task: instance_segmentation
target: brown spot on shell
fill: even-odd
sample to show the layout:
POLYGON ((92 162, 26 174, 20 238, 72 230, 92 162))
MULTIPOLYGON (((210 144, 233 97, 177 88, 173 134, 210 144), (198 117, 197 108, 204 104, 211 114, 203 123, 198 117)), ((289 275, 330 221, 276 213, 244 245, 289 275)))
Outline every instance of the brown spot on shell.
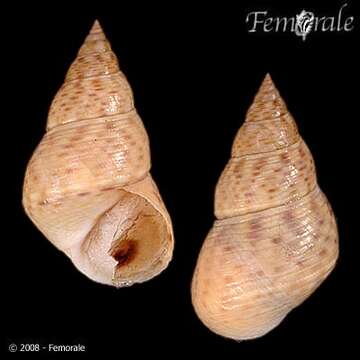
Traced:
POLYGON ((85 132, 85 131, 87 128, 87 126, 81 125, 83 126, 78 126, 76 130, 76 132, 80 134, 84 132, 85 132))
POLYGON ((279 273, 283 271, 284 270, 284 266, 280 265, 276 266, 275 266, 273 270, 275 273, 279 273))
POLYGON ((101 191, 108 191, 113 190, 116 188, 114 187, 104 187, 106 188, 102 188, 101 191))
POLYGON ((224 252, 230 252, 234 250, 234 246, 231 245, 227 245, 223 247, 224 252))
POLYGON ((280 237, 276 237, 272 239, 272 241, 274 244, 278 244, 281 243, 281 238, 280 237))
POLYGON ((91 193, 89 192, 83 192, 76 194, 81 197, 84 196, 88 195, 89 194, 91 193))
POLYGON ((65 174, 70 174, 75 172, 76 170, 76 168, 73 168, 69 167, 71 168, 66 168, 65 170, 65 174))
POLYGON ((289 223, 293 222, 294 218, 294 214, 292 210, 288 210, 284 212, 283 217, 285 221, 289 223))
POLYGON ((234 278, 232 276, 228 275, 224 277, 224 281, 225 283, 229 283, 234 282, 234 278))
POLYGON ((244 161, 240 161, 242 162, 237 163, 234 168, 234 171, 237 172, 241 171, 241 170, 244 166, 245 162, 244 161))
POLYGON ((289 163, 290 161, 289 154, 285 153, 286 154, 281 154, 281 160, 285 163, 289 163))
POLYGON ((249 224, 251 231, 258 231, 262 229, 262 224, 260 219, 256 219, 252 220, 249 224))
POLYGON ((250 244, 252 247, 256 247, 258 243, 258 241, 256 240, 252 240, 251 242, 250 240, 250 244))
POLYGON ((304 266, 304 261, 302 260, 298 260, 297 262, 296 260, 296 265, 300 266, 300 267, 304 266))
POLYGON ((263 296, 264 295, 259 293, 253 296, 253 298, 254 300, 258 300, 262 298, 263 296))
POLYGON ((258 161, 255 166, 255 170, 260 170, 266 163, 267 162, 263 159, 262 159, 258 161))
POLYGON ((113 122, 107 121, 105 124, 106 129, 108 130, 112 130, 116 129, 116 126, 113 122))
POLYGON ((324 248, 319 252, 319 256, 323 257, 327 254, 327 250, 324 248))
POLYGON ((82 137, 83 136, 77 135, 73 136, 70 140, 71 142, 75 142, 79 141, 82 137))

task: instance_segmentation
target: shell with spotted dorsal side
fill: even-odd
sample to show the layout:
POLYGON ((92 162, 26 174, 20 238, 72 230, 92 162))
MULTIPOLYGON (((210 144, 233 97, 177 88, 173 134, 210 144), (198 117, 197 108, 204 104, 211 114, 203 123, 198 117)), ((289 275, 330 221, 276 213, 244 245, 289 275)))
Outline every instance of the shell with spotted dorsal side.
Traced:
POLYGON ((215 201, 216 220, 201 249, 192 282, 192 301, 196 312, 204 324, 213 331, 223 336, 239 340, 255 338, 264 335, 278 325, 291 310, 303 302, 320 284, 334 268, 338 255, 338 236, 336 222, 330 205, 318 186, 313 159, 309 150, 297 130, 297 126, 268 74, 247 113, 246 120, 236 135, 230 160, 226 166, 216 186, 215 201))

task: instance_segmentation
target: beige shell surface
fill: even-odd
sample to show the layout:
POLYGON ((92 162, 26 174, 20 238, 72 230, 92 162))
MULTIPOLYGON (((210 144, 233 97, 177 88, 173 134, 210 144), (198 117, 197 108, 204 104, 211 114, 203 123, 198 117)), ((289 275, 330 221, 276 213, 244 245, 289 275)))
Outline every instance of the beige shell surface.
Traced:
POLYGON ((287 314, 306 299, 320 284, 334 268, 338 255, 338 236, 336 222, 328 201, 317 185, 314 163, 310 151, 298 133, 296 125, 268 74, 260 88, 234 141, 232 155, 217 184, 215 198, 215 214, 217 218, 201 249, 192 282, 192 301, 197 314, 206 326, 220 335, 238 340, 255 338, 264 335, 278 325, 287 314))
POLYGON ((51 105, 47 123, 47 132, 35 151, 27 167, 23 192, 23 204, 27 214, 44 235, 58 248, 69 256, 77 268, 93 280, 118 287, 150 279, 166 268, 172 256, 174 241, 170 218, 149 172, 151 165, 149 143, 146 131, 134 107, 132 91, 99 24, 95 22, 51 105))

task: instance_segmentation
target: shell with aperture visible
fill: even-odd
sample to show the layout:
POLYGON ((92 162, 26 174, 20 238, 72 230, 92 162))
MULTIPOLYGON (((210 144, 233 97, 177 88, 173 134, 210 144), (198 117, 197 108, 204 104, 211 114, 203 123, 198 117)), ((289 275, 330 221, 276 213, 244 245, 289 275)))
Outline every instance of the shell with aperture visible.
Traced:
POLYGON ((234 141, 231 158, 224 170, 216 187, 215 200, 215 214, 217 218, 201 249, 192 282, 192 301, 197 314, 206 326, 220 335, 238 340, 260 337, 276 327, 291 310, 303 302, 320 284, 334 268, 338 255, 338 236, 336 222, 330 205, 318 186, 313 160, 309 150, 297 131, 297 126, 268 74, 260 88, 234 141))
POLYGON ((47 132, 35 151, 27 167, 23 192, 23 204, 26 212, 43 234, 59 249, 69 256, 77 268, 91 279, 98 282, 119 287, 150 279, 166 268, 172 256, 174 242, 171 221, 157 188, 149 173, 151 164, 148 137, 141 120, 134 107, 132 91, 100 26, 96 21, 68 72, 65 81, 52 102, 47 120, 47 132))

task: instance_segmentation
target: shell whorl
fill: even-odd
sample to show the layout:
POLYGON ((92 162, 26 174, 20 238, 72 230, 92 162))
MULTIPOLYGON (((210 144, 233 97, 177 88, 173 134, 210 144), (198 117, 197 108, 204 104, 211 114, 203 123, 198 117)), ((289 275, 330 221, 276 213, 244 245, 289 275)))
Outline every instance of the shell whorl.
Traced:
POLYGON ((318 187, 313 159, 309 150, 297 131, 297 126, 269 75, 267 74, 246 115, 246 120, 235 137, 230 158, 216 186, 215 199, 215 210, 216 220, 201 249, 193 278, 192 289, 192 300, 198 316, 212 330, 221 335, 236 339, 248 339, 262 336, 280 323, 287 313, 306 299, 328 275, 334 266, 338 255, 338 239, 336 223, 330 206, 325 196, 318 187))
POLYGON ((70 122, 126 113, 134 109, 134 102, 132 92, 126 78, 119 68, 118 61, 98 22, 96 21, 81 47, 75 60, 68 71, 64 83, 56 95, 51 105, 48 117, 47 126, 48 130, 60 125, 70 122))
POLYGON ((218 219, 271 208, 295 201, 314 190, 316 183, 316 176, 311 155, 306 145, 299 135, 296 124, 268 74, 264 80, 254 100, 247 113, 245 122, 241 127, 235 138, 232 149, 231 158, 217 184, 215 198, 215 213, 218 219))
POLYGON ((132 91, 124 75, 120 70, 117 59, 97 20, 80 49, 50 107, 47 124, 47 131, 34 153, 28 165, 24 182, 23 199, 24 208, 31 219, 51 242, 70 257, 77 268, 93 280, 103 283, 118 286, 144 281, 156 275, 166 267, 172 256, 173 236, 170 218, 149 172, 151 164, 148 136, 134 105, 132 91), (146 235, 143 228, 148 230, 146 235))

